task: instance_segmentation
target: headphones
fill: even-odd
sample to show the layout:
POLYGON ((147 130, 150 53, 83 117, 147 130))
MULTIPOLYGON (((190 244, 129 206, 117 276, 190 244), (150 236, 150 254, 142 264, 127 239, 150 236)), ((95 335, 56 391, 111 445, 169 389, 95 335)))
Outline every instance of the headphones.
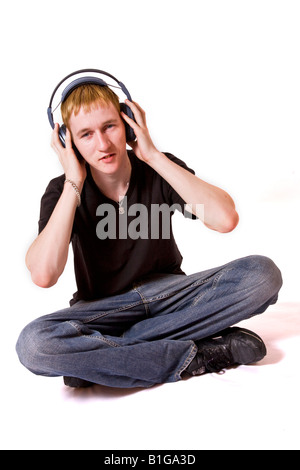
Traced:
MULTIPOLYGON (((63 91, 59 105, 64 102, 71 93, 74 90, 78 87, 85 84, 95 84, 101 86, 120 88, 129 100, 132 101, 130 94, 124 84, 118 80, 112 75, 106 72, 96 69, 83 69, 71 73, 61 80, 55 88, 51 96, 49 106, 47 110, 48 119, 53 130, 55 126, 53 118, 52 103, 55 95, 58 89, 66 80, 75 75, 82 73, 98 73, 109 77, 115 81, 118 85, 118 86, 107 84, 102 78, 91 76, 86 76, 78 78, 71 82, 63 91)), ((135 141, 136 137, 134 131, 124 120, 125 125, 126 139, 127 142, 135 141)), ((134 116, 130 108, 124 103, 120 103, 120 107, 122 112, 135 121, 134 116)), ((63 124, 59 129, 59 137, 62 144, 65 148, 66 126, 63 124)))

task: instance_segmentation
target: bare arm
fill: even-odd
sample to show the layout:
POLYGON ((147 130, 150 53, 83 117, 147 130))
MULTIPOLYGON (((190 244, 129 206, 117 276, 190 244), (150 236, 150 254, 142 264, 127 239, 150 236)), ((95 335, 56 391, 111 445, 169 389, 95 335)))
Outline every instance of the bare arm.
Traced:
POLYGON ((145 113, 137 103, 126 101, 132 110, 136 119, 136 123, 123 113, 122 116, 134 130, 137 137, 137 141, 130 144, 138 157, 147 163, 165 179, 182 198, 186 203, 192 212, 200 218, 208 228, 221 232, 228 232, 233 230, 237 225, 239 218, 232 198, 223 190, 202 180, 166 157, 166 156, 157 150, 152 142, 146 123, 145 113))
POLYGON ((188 205, 189 210, 201 220, 209 228, 223 233, 232 231, 236 226, 239 219, 232 198, 223 190, 202 180, 166 157, 163 153, 158 153, 153 155, 150 165, 155 170, 169 183, 188 205))
MULTIPOLYGON (((67 261, 70 239, 76 210, 78 201, 76 194, 71 184, 66 183, 60 198, 46 226, 32 244, 29 249, 26 256, 26 264, 31 274, 33 282, 41 287, 50 287, 55 284, 62 273, 67 261)), ((61 145, 58 135, 58 126, 56 125, 52 138, 52 146, 58 154, 66 176, 65 177, 75 182, 81 192, 86 175, 85 165, 84 162, 79 162, 72 148, 71 137, 67 130, 66 143, 66 149, 61 145)))

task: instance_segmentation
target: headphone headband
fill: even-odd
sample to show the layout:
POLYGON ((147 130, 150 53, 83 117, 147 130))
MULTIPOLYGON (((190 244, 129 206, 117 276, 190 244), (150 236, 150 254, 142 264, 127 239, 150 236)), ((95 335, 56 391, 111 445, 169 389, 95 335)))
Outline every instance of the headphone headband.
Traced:
MULTIPOLYGON (((66 81, 73 76, 83 73, 95 73, 104 75, 110 78, 116 82, 118 86, 126 96, 130 102, 132 100, 131 96, 125 85, 112 75, 104 71, 97 69, 80 69, 68 75, 61 80, 55 88, 51 96, 49 104, 47 111, 48 119, 51 126, 54 130, 55 125, 53 120, 52 103, 55 95, 59 87, 66 81)), ((60 103, 64 102, 71 92, 76 88, 81 85, 91 83, 96 84, 102 86, 115 86, 113 85, 109 85, 102 79, 98 77, 90 76, 84 76, 86 77, 81 77, 74 80, 63 90, 61 99, 60 103)), ((135 140, 135 136, 133 131, 128 124, 125 124, 127 136, 127 141, 135 140)), ((122 103, 121 106, 122 111, 123 111, 133 119, 135 119, 129 107, 122 103)))
MULTIPOLYGON (((61 80, 55 88, 51 96, 47 112, 49 121, 52 128, 54 128, 54 124, 52 110, 52 103, 55 95, 59 87, 67 80, 73 76, 82 73, 98 73, 109 77, 115 81, 126 96, 131 102, 132 100, 131 96, 125 85, 112 75, 104 71, 96 69, 82 69, 74 72, 68 75, 61 80)), ((88 77, 82 77, 77 79, 70 83, 62 93, 61 102, 65 101, 68 95, 77 87, 83 84, 88 83, 93 83, 97 84, 101 86, 109 86, 105 81, 99 78, 90 76, 88 77)))
POLYGON ((61 102, 62 103, 66 100, 70 93, 78 87, 84 84, 96 84, 100 86, 108 86, 108 84, 103 80, 99 78, 95 77, 82 77, 73 81, 66 87, 62 93, 61 102))

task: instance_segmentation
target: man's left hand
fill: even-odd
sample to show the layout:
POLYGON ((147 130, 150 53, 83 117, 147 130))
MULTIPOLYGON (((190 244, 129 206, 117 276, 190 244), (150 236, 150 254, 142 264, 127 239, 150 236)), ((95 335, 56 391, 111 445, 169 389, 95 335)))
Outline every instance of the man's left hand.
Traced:
POLYGON ((121 111, 122 118, 131 126, 135 133, 136 137, 136 141, 130 142, 128 144, 132 149, 137 157, 141 160, 149 164, 152 158, 158 151, 154 145, 151 138, 147 127, 146 120, 146 114, 144 110, 135 102, 125 100, 125 102, 133 112, 136 122, 121 111))

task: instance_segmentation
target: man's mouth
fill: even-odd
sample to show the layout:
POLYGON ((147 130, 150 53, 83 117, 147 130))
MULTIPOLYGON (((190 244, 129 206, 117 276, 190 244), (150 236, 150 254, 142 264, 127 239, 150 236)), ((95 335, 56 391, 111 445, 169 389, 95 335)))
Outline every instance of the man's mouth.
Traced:
POLYGON ((111 158, 116 154, 112 153, 110 154, 108 154, 100 158, 101 162, 103 160, 106 160, 111 158))

